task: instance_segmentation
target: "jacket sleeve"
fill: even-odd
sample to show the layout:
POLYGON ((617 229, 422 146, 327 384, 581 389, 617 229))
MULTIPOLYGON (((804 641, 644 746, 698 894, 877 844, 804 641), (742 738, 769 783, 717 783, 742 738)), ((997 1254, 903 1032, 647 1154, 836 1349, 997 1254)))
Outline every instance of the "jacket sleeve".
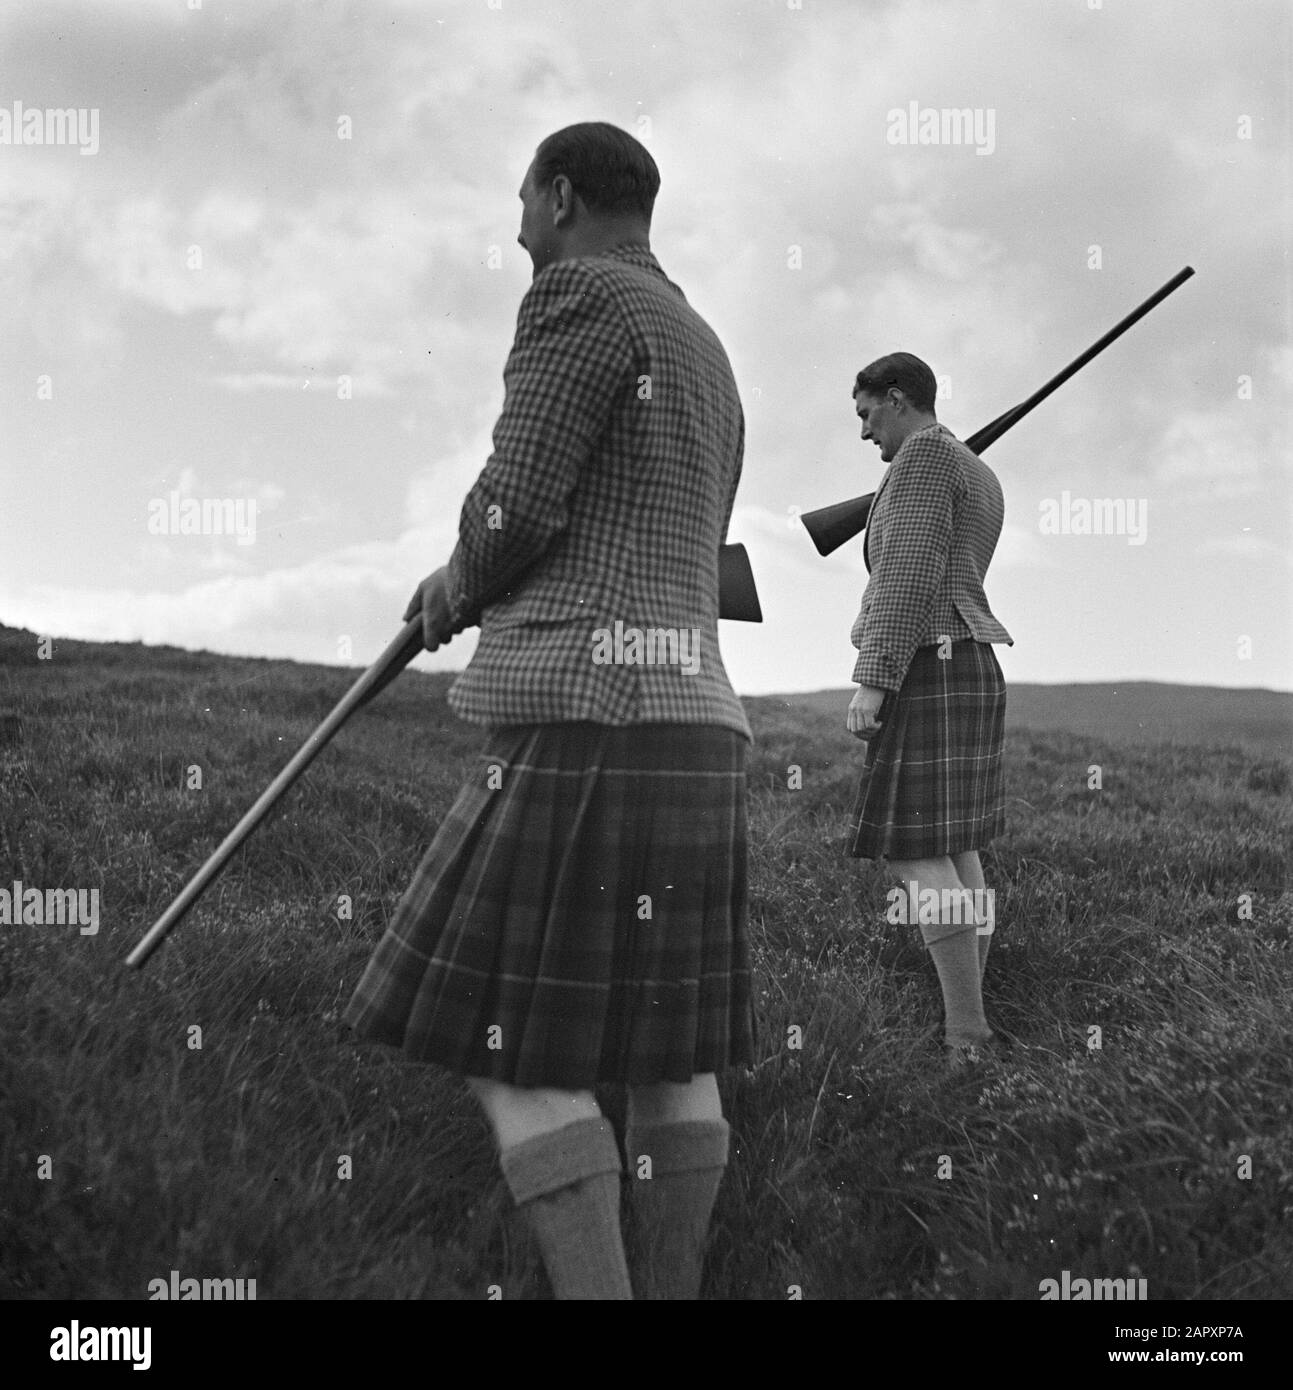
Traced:
POLYGON ((537 276, 521 304, 514 343, 504 370, 505 402, 493 433, 493 452, 462 506, 457 544, 448 564, 449 596, 455 632, 479 623, 483 608, 508 592, 524 572, 538 560, 569 524, 569 499, 582 469, 608 424, 617 397, 629 376, 632 360, 623 318, 588 268, 572 261, 558 263, 537 276))
POLYGON ((925 441, 916 441, 916 448, 895 458, 883 498, 883 539, 864 598, 863 607, 852 632, 859 653, 853 673, 853 682, 896 691, 902 684, 947 568, 955 508, 966 490, 958 459, 948 450, 925 441))

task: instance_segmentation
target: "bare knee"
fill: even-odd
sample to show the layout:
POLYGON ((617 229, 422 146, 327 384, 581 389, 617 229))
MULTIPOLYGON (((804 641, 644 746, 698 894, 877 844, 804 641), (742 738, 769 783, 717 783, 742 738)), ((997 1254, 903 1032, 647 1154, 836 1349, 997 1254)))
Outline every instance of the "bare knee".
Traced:
POLYGON ((556 1130, 581 1119, 600 1117, 601 1112, 592 1091, 573 1091, 554 1088, 518 1087, 488 1079, 470 1077, 467 1081, 493 1129, 500 1149, 510 1148, 530 1138, 556 1130))
POLYGON ((903 883, 917 882, 935 888, 954 886, 960 882, 951 856, 941 856, 910 860, 889 860, 889 871, 903 883))
POLYGON ((722 1118, 722 1109, 715 1074, 709 1073, 696 1076, 688 1083, 663 1082, 628 1088, 628 1122, 637 1125, 672 1123, 694 1120, 711 1120, 722 1118))
POLYGON ((951 858, 954 868, 962 883, 968 888, 982 888, 985 884, 980 858, 977 851, 955 853, 951 858))
POLYGON ((909 920, 919 922, 926 944, 973 926, 981 936, 993 932, 992 897, 985 891, 977 851, 948 856, 904 861, 890 861, 890 869, 904 886, 908 895, 909 920))

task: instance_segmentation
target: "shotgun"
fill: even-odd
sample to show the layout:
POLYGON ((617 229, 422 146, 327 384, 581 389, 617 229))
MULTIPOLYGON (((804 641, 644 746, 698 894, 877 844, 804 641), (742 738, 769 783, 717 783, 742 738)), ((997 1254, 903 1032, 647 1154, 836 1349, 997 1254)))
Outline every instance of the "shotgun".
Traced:
MULTIPOLYGON (((160 943, 228 864, 233 855, 264 821, 272 809, 348 719, 395 678, 423 648, 422 618, 420 614, 409 619, 373 665, 365 671, 275 778, 129 954, 125 962, 135 970, 143 966, 160 943)), ((740 621, 762 622, 761 609, 744 545, 721 546, 719 560, 720 617, 740 621)))
MULTIPOLYGON (((966 440, 965 444, 972 452, 979 454, 1187 280, 1196 272, 1187 266, 1024 402, 1007 411, 966 440)), ((800 515, 820 556, 827 556, 865 529, 875 492, 800 515)))

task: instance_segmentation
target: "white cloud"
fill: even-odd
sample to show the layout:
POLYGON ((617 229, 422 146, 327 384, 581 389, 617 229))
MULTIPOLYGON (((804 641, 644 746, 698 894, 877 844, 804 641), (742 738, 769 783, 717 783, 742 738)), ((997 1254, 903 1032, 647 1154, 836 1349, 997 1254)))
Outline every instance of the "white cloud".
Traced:
POLYGON ((1194 495, 1214 498, 1250 496, 1260 490, 1263 478, 1272 470, 1266 444, 1254 434, 1256 422, 1241 402, 1224 410, 1181 410, 1170 420, 1149 453, 1155 481, 1166 490, 1203 481, 1207 485, 1194 495))
MULTIPOLYGON (((396 543, 357 545, 294 567, 260 574, 225 574, 172 593, 118 589, 75 589, 54 584, 27 586, 18 591, 0 586, 0 607, 8 624, 74 639, 110 641, 139 641, 246 655, 283 655, 299 660, 336 664, 339 638, 350 635, 357 661, 371 661, 399 630, 405 604, 428 569, 423 558, 437 538, 409 532, 396 543)), ((424 655, 420 664, 429 669, 455 669, 464 665, 475 645, 475 634, 464 634, 437 653, 424 655)))

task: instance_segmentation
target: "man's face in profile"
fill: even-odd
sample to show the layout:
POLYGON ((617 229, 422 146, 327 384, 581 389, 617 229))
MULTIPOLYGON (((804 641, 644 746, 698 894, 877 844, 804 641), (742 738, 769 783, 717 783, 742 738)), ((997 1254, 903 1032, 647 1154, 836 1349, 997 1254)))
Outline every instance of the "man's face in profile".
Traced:
POLYGON ((891 462, 900 441, 894 437, 893 405, 886 396, 877 397, 863 391, 856 391, 854 395, 856 411, 862 423, 861 437, 863 441, 874 442, 880 449, 882 461, 891 462))
POLYGON ((523 206, 518 243, 526 249, 532 261, 534 277, 555 259, 557 250, 550 203, 552 188, 542 190, 535 188, 533 165, 527 171, 519 193, 523 206))

